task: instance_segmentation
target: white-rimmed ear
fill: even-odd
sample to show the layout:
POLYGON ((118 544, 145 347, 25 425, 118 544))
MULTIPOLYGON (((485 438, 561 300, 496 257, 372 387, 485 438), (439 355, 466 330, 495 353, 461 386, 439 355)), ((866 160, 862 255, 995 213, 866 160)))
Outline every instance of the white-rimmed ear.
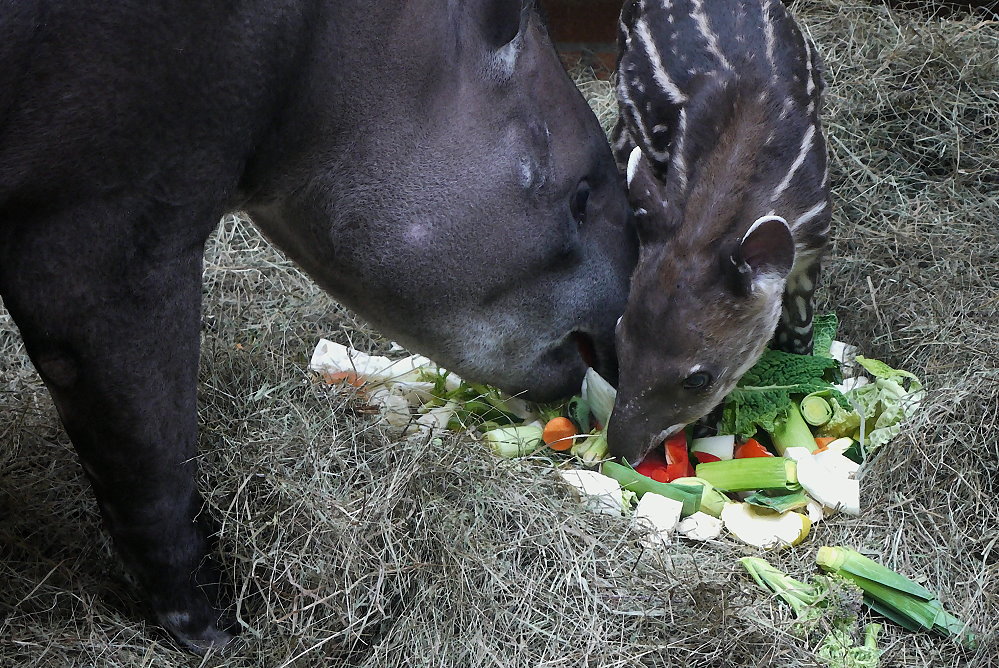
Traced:
POLYGON ((642 159, 642 154, 641 149, 637 146, 635 146, 629 156, 626 173, 626 184, 630 187, 638 168, 639 161, 642 159))
POLYGON ((757 219, 746 231, 731 258, 732 263, 745 290, 753 293, 765 283, 769 284, 778 281, 782 284, 790 272, 794 262, 795 252, 794 240, 786 220, 780 216, 769 214, 757 219))

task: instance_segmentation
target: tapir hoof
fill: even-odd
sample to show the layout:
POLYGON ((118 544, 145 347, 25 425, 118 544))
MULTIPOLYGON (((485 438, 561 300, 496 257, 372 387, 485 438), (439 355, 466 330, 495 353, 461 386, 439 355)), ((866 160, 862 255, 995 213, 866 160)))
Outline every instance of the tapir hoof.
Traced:
POLYGON ((187 612, 179 611, 157 614, 157 620, 186 650, 202 656, 212 650, 217 652, 225 648, 234 637, 235 624, 226 617, 217 613, 206 615, 193 615, 187 612))

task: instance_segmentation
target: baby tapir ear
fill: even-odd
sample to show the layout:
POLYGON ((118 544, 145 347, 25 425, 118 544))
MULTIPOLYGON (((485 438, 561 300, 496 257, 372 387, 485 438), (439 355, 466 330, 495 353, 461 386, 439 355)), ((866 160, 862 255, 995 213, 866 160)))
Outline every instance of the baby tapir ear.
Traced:
POLYGON ((731 259, 739 276, 741 287, 747 292, 752 292, 765 281, 783 281, 790 272, 794 261, 795 249, 793 237, 785 220, 779 216, 768 215, 757 219, 744 235, 731 259))
POLYGON ((647 241, 658 232, 667 229, 672 223, 669 207, 664 194, 664 184, 658 179, 653 171, 650 163, 637 145, 629 156, 626 173, 629 201, 632 207, 640 240, 647 241))

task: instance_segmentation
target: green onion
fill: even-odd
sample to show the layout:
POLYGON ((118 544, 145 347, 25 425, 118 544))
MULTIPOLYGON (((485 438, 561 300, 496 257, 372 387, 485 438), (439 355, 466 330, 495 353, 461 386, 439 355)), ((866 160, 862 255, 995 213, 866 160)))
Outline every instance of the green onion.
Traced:
POLYGON ((791 491, 801 490, 797 477, 797 469, 794 461, 780 457, 754 457, 698 464, 695 470, 696 477, 704 479, 718 489, 730 492, 759 490, 764 489, 783 489, 791 491))
POLYGON ((853 581, 863 590, 865 603, 880 614, 910 630, 931 630, 944 635, 961 636, 964 643, 969 646, 975 645, 975 636, 967 628, 966 624, 946 611, 936 596, 923 586, 849 548, 823 546, 818 550, 817 563, 825 571, 835 573, 853 581))
POLYGON ((679 485, 672 483, 662 483, 640 474, 630 467, 611 461, 605 461, 601 468, 602 473, 618 481, 624 489, 633 491, 640 497, 649 492, 654 493, 682 502, 683 506, 682 516, 686 517, 699 510, 702 496, 703 485, 679 485))

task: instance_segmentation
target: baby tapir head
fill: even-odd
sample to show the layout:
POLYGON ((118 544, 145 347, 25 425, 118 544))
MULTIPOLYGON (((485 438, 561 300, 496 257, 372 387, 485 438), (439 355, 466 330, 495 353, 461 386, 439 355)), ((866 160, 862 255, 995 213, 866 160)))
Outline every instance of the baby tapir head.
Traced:
POLYGON ((678 225, 684 214, 667 199, 663 183, 636 147, 628 164, 629 191, 641 239, 640 261, 633 275, 628 307, 619 322, 616 336, 621 380, 608 435, 611 453, 637 464, 654 445, 709 412, 731 391, 740 377, 757 361, 774 332, 779 317, 786 279, 794 263, 795 245, 786 220, 776 215, 746 215, 746 209, 711 214, 734 219, 713 228, 727 231, 715 237, 690 244, 690 221, 678 225))

